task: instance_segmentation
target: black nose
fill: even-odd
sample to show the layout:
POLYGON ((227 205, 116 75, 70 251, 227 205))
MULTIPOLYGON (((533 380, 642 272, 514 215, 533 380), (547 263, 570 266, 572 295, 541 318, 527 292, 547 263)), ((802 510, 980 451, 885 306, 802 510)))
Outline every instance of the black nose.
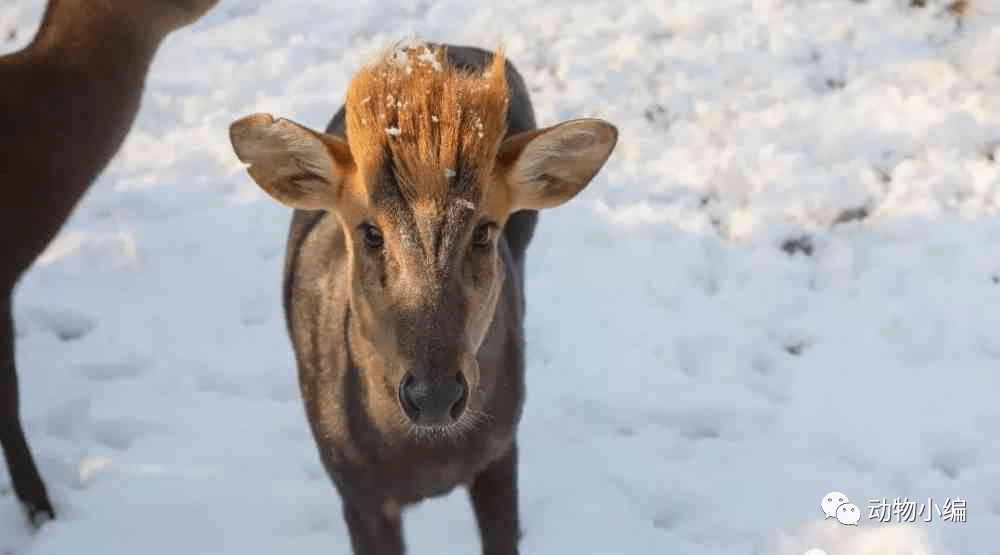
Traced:
POLYGON ((419 425, 441 425, 450 423, 459 418, 465 410, 467 395, 467 386, 464 378, 460 372, 453 379, 439 380, 423 380, 415 378, 412 374, 407 375, 400 386, 399 393, 400 401, 404 411, 411 421, 419 425))

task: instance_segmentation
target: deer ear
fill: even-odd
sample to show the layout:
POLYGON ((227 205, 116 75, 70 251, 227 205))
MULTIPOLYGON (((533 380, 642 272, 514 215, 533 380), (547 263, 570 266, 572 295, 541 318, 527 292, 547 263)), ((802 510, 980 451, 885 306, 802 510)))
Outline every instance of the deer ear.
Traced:
POLYGON ((334 137, 312 130, 286 119, 276 119, 268 114, 258 113, 246 116, 232 123, 229 130, 230 140, 238 158, 248 165, 247 170, 252 179, 266 192, 277 201, 292 208, 308 210, 335 208, 350 175, 357 170, 347 143, 334 137))
POLYGON ((512 205, 510 212, 525 209, 542 209, 556 207, 570 200, 585 188, 607 161, 617 142, 617 127, 599 119, 577 119, 544 129, 522 133, 509 138, 501 146, 498 156, 498 165, 511 191, 512 205))

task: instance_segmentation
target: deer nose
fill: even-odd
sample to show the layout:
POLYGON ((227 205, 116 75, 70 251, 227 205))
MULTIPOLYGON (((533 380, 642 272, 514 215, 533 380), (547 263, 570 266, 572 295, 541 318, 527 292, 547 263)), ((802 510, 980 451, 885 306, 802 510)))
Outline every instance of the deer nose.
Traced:
POLYGON ((399 389, 400 402, 406 415, 414 424, 426 426, 445 425, 457 420, 464 413, 467 397, 467 386, 463 375, 459 373, 450 379, 440 380, 432 380, 418 379, 409 373, 402 382, 399 389))

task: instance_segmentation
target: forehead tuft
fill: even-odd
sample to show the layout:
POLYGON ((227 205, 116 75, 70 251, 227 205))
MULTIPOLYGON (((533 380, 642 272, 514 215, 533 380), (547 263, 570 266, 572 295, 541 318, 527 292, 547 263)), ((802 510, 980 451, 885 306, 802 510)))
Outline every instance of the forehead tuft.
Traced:
POLYGON ((420 199, 442 203, 464 185, 478 181, 475 177, 491 171, 499 144, 505 133, 508 95, 505 73, 505 59, 501 49, 497 50, 490 65, 481 71, 471 71, 447 64, 446 48, 417 43, 385 52, 378 59, 355 74, 348 88, 346 107, 348 141, 352 154, 360 167, 373 170, 382 167, 394 176, 398 188, 411 202, 420 199))

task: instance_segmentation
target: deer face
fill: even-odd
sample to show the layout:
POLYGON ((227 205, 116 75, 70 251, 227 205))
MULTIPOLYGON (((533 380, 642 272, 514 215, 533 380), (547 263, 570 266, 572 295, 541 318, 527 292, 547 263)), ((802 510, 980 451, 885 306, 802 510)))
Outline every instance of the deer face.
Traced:
MULTIPOLYGON (((277 201, 294 208, 328 210, 337 216, 344 234, 349 262, 350 349, 366 379, 409 427, 449 429, 475 418, 481 409, 480 368, 475 357, 493 321, 505 273, 497 242, 508 216, 517 210, 550 208, 566 202, 583 189, 607 160, 617 140, 616 128, 597 119, 576 120, 504 139, 506 89, 486 89, 492 100, 477 102, 469 90, 459 89, 459 96, 475 106, 454 106, 437 96, 447 95, 426 82, 408 82, 418 90, 394 94, 353 84, 347 100, 348 141, 264 114, 253 114, 233 123, 229 132, 234 149, 256 183, 277 201), (406 113, 406 103, 429 98, 435 104, 406 113), (393 109, 364 107, 378 100, 393 109)), ((493 87, 504 87, 502 59, 491 77, 457 76, 463 79, 492 79, 493 87)))

